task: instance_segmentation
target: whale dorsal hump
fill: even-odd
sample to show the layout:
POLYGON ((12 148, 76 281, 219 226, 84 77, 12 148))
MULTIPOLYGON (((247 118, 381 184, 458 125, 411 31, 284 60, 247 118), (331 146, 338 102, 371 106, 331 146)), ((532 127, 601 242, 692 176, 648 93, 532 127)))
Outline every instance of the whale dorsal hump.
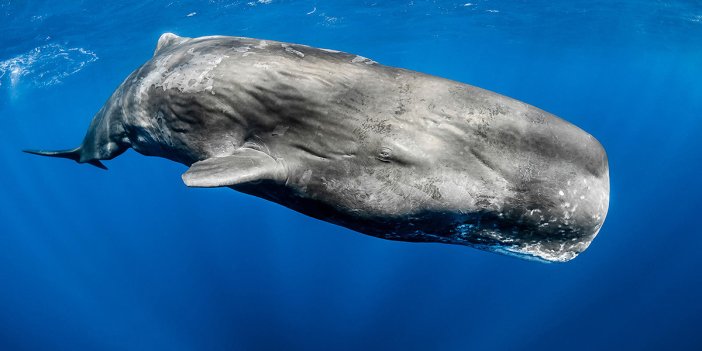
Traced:
POLYGON ((279 162, 264 152, 249 148, 240 148, 235 154, 228 156, 211 158, 194 163, 182 176, 184 183, 190 187, 225 187, 263 180, 269 180, 279 182, 286 182, 286 172, 284 166, 279 162))
POLYGON ((180 44, 190 39, 186 37, 181 37, 175 34, 171 33, 163 33, 159 38, 154 54, 155 55, 169 47, 180 44))

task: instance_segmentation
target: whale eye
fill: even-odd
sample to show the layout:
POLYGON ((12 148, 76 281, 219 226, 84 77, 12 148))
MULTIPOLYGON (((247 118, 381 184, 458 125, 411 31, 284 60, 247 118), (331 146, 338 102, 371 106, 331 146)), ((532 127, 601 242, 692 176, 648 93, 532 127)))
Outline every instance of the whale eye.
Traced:
POLYGON ((392 155, 392 151, 390 148, 386 147, 381 147, 376 157, 379 161, 386 162, 390 162, 391 160, 392 155))

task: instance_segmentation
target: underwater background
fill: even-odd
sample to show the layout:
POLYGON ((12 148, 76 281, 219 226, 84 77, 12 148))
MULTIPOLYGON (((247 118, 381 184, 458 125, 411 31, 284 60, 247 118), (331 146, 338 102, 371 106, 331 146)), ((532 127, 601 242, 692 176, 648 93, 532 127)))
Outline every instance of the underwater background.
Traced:
POLYGON ((667 350, 702 350, 702 205, 702 1, 548 1, 544 0, 396 1, 287 1, 283 0, 137 1, 0 1, 0 350, 667 350), (275 204, 227 189, 188 189, 180 180, 186 166, 129 152, 106 164, 110 170, 24 154, 22 148, 60 149, 78 146, 93 116, 123 79, 152 55, 158 36, 166 31, 189 37, 219 34, 285 41, 360 54, 384 64, 425 72, 485 88, 537 106, 575 124, 596 137, 608 151, 611 181, 611 206, 603 228, 588 250, 571 262, 556 265, 529 262, 459 246, 385 241, 315 220, 275 204))

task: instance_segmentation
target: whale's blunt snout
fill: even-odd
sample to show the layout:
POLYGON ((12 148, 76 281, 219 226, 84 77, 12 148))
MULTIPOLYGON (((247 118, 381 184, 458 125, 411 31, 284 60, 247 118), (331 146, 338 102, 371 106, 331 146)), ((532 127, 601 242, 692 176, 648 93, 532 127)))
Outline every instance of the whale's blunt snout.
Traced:
POLYGON ((82 160, 82 155, 81 148, 80 147, 73 149, 69 150, 53 151, 29 150, 22 150, 27 153, 36 155, 53 157, 70 159, 75 161, 79 163, 87 163, 102 169, 107 170, 107 167, 103 163, 96 159, 82 160))

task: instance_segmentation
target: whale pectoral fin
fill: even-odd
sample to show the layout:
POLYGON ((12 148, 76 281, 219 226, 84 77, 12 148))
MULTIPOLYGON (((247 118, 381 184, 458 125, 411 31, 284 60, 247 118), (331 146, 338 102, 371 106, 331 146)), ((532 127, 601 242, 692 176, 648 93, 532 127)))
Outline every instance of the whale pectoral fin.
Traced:
POLYGON ((286 177, 285 167, 275 159, 263 152, 252 149, 245 148, 240 150, 235 154, 230 156, 212 158, 194 163, 182 176, 184 183, 190 187, 225 187, 262 180, 285 181, 286 177))

